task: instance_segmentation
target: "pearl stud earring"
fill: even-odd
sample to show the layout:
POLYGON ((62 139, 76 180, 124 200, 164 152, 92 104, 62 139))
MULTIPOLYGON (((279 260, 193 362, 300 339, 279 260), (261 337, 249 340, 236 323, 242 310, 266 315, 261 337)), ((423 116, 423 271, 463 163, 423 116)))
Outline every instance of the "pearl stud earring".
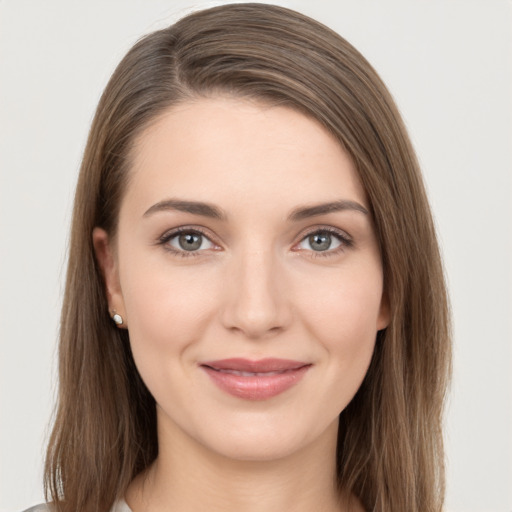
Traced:
POLYGON ((112 318, 115 323, 115 324, 119 326, 123 324, 124 321, 123 320, 122 316, 117 313, 114 310, 112 317, 112 318))

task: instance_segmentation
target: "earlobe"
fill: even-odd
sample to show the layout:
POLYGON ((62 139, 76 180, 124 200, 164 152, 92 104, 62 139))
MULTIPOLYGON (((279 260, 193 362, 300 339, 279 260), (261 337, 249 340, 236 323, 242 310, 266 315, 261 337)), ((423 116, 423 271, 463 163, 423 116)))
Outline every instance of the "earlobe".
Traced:
POLYGON ((109 311, 113 311, 125 317, 125 313, 124 302, 121 289, 119 277, 117 260, 111 239, 106 231, 103 228, 95 227, 92 234, 93 239, 93 243, 96 259, 101 270, 103 276, 105 287, 105 291, 109 307, 109 311))
POLYGON ((379 313, 377 321, 377 331, 383 330, 389 326, 391 319, 391 314, 390 310, 389 301, 387 295, 384 293, 382 297, 381 302, 379 313))

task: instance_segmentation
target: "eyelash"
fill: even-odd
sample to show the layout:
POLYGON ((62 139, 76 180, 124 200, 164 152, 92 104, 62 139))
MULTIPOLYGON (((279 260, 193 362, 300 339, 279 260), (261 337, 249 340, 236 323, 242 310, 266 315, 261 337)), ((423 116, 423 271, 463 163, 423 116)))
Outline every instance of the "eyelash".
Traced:
MULTIPOLYGON (((299 244, 309 237, 315 234, 326 234, 333 235, 340 241, 340 246, 333 250, 319 251, 308 251, 311 258, 323 258, 337 255, 349 248, 353 247, 353 240, 344 232, 331 227, 316 227, 303 235, 299 242, 299 244)), ((214 244, 210 237, 201 229, 197 227, 179 227, 161 236, 158 240, 158 244, 163 246, 165 250, 177 256, 185 258, 200 256, 202 251, 193 251, 177 250, 168 245, 169 241, 182 233, 197 234, 207 238, 210 242, 214 244)), ((305 251, 302 249, 294 251, 297 252, 305 251)))
POLYGON ((316 227, 303 235, 299 242, 300 243, 309 237, 315 234, 326 234, 332 235, 339 240, 340 246, 332 250, 320 251, 308 251, 311 258, 323 258, 335 256, 352 247, 353 247, 353 240, 343 231, 330 227, 316 227))
POLYGON ((160 237, 158 243, 164 247, 164 249, 174 255, 185 258, 200 256, 202 251, 193 251, 177 250, 168 245, 168 242, 177 236, 183 233, 192 234, 197 234, 202 236, 206 238, 211 241, 211 238, 204 231, 197 227, 192 228, 190 227, 180 227, 166 233, 160 237))

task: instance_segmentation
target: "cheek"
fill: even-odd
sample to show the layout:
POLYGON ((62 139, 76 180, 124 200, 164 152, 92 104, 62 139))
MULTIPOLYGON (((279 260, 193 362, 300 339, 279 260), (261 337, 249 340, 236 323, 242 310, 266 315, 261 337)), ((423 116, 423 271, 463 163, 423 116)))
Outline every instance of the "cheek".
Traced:
POLYGON ((324 369, 325 391, 320 398, 321 407, 338 415, 347 407, 359 389, 367 373, 374 351, 377 331, 376 326, 376 320, 380 304, 380 297, 374 293, 373 287, 350 286, 346 282, 344 287, 332 291, 329 295, 329 300, 319 302, 312 311, 310 329, 316 338, 322 346, 324 357, 327 363, 324 369))
POLYGON ((211 305, 217 301, 215 293, 216 287, 211 271, 207 277, 204 272, 197 268, 178 269, 166 268, 159 269, 153 266, 147 269, 139 267, 137 272, 127 272, 127 279, 124 280, 123 293, 130 329, 144 325, 146 329, 165 335, 171 332, 177 337, 185 333, 183 329, 188 331, 196 325, 200 326, 211 309, 211 305))
POLYGON ((135 363, 143 380, 158 403, 171 403, 178 404, 187 399, 192 390, 180 384, 195 367, 189 363, 193 360, 193 346, 200 340, 211 321, 213 306, 218 299, 215 294, 216 286, 211 274, 207 280, 199 268, 177 269, 165 264, 132 265, 122 280, 130 343, 135 363))
POLYGON ((366 371, 372 355, 375 343, 379 316, 381 309, 382 287, 382 276, 379 266, 367 266, 359 268, 348 268, 337 275, 317 281, 307 289, 301 289, 302 316, 311 335, 318 340, 329 357, 333 371, 335 366, 339 375, 356 375, 366 371))

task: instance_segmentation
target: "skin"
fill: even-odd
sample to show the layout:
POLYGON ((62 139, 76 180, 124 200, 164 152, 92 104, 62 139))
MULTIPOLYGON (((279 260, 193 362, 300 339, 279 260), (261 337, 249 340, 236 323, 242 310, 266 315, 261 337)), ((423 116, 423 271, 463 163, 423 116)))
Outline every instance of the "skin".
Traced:
POLYGON ((113 240, 99 227, 93 231, 94 246, 105 277, 109 306, 123 317, 138 370, 157 402, 159 454, 156 462, 133 482, 125 498, 133 511, 273 511, 362 510, 356 500, 340 497, 335 487, 335 450, 339 415, 357 391, 369 367, 377 331, 386 327, 390 316, 384 298, 381 259, 367 200, 353 163, 334 138, 316 122, 287 107, 267 107, 249 100, 218 97, 186 102, 165 113, 143 132, 134 146, 129 184, 121 205, 117 236, 113 240), (217 387, 200 367, 200 362, 236 357, 255 360, 273 357, 303 361, 312 365, 301 380, 287 391, 267 400, 247 400, 229 395, 217 387), (206 202, 223 211, 224 219, 162 207, 161 202, 170 199, 206 202), (291 220, 288 216, 298 208, 343 200, 352 207, 291 220), (171 231, 180 227, 205 233, 198 249, 186 252, 171 231), (312 232, 322 236, 323 245, 310 238, 312 232))

